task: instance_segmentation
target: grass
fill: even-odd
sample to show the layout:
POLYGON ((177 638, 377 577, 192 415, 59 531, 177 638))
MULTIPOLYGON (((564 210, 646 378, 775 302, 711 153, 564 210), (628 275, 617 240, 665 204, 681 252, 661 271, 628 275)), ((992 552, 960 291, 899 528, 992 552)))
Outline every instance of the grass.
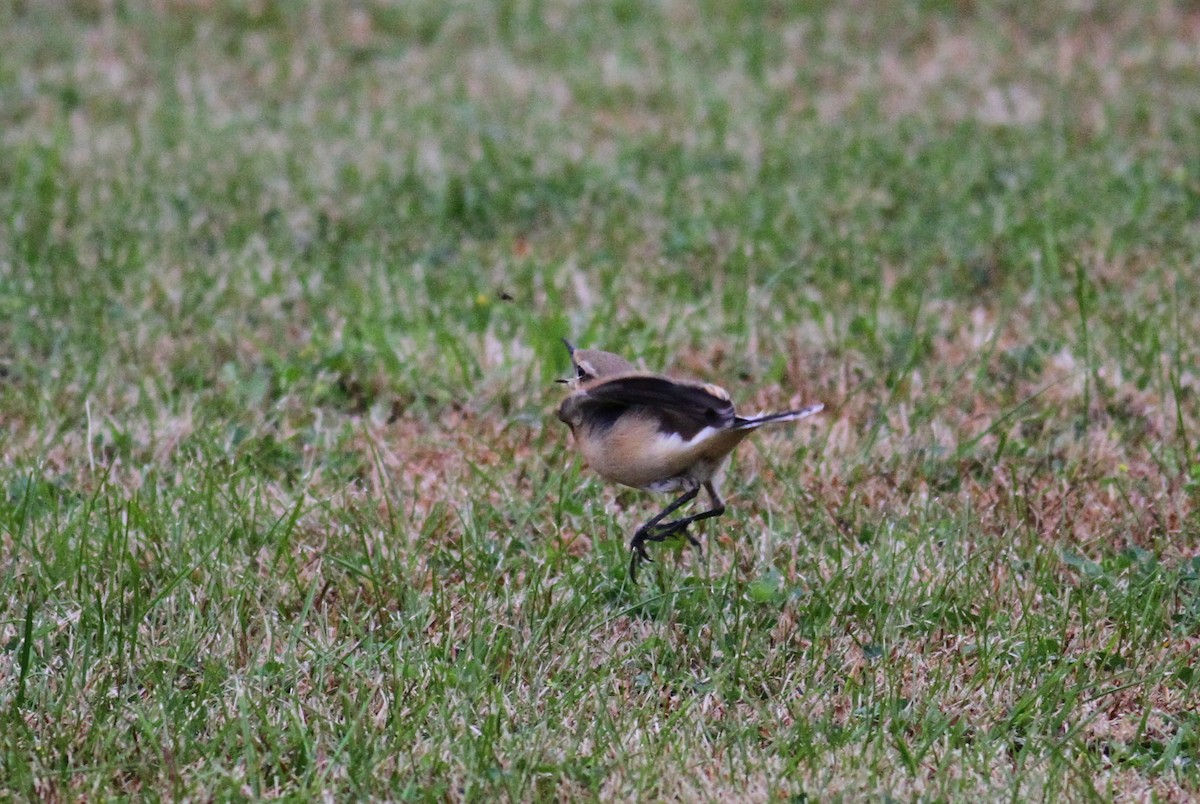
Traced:
POLYGON ((105 3, 15 3, 0 11, 0 791, 17 799, 311 797, 413 799, 1043 798, 1180 800, 1200 794, 1200 518, 1197 254, 1200 250, 1198 12, 1188 3, 983 4, 561 3, 105 3), (626 578, 628 536, 663 500, 606 486, 580 466, 553 412, 567 364, 560 337, 724 384, 747 410, 822 400, 829 409, 815 424, 769 432, 740 449, 726 485, 731 512, 701 529, 704 553, 662 545, 636 587, 626 578))

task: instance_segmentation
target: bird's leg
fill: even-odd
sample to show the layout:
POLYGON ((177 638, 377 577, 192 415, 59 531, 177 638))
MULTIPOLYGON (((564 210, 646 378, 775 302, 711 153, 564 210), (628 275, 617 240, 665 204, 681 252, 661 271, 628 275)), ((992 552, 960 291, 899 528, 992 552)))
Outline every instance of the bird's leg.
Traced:
MULTIPOLYGON (((727 508, 711 480, 703 483, 712 503, 712 508, 706 511, 657 526, 654 541, 660 541, 666 537, 676 533, 683 532, 694 546, 700 547, 699 542, 685 531, 692 523, 722 515, 727 508)), ((667 513, 672 509, 668 509, 667 513)))
POLYGON ((636 568, 639 561, 651 561, 645 549, 645 541, 657 542, 662 541, 674 534, 682 533, 692 545, 699 549, 702 545, 686 530, 692 523, 722 515, 727 509, 712 481, 706 481, 703 485, 712 502, 712 509, 660 525, 661 520, 698 495, 699 487, 684 494, 651 520, 638 529, 631 544, 632 552, 630 570, 631 578, 636 581, 636 568))
MULTIPOLYGON (((637 529, 630 545, 632 553, 630 568, 631 579, 636 580, 636 568, 639 561, 647 561, 651 560, 645 548, 645 541, 662 541, 671 533, 677 532, 673 529, 665 532, 660 532, 659 523, 664 518, 695 498, 699 492, 699 485, 683 494, 671 503, 661 512, 637 529)), ((668 527, 677 523, 668 523, 668 527)))

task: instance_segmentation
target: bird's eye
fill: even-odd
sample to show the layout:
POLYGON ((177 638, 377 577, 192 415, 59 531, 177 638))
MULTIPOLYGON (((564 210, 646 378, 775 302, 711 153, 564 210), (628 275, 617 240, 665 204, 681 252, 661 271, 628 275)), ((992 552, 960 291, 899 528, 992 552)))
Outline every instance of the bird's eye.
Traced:
POLYGON ((577 375, 577 379, 581 380, 586 379, 589 375, 588 371, 581 366, 576 366, 577 375))

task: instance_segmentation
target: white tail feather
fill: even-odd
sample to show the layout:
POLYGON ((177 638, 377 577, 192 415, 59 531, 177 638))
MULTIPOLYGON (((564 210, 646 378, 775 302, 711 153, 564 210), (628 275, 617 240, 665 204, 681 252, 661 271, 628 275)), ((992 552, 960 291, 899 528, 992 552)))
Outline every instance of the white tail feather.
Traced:
POLYGON ((824 408, 824 404, 818 403, 798 410, 772 414, 762 414, 752 417, 739 417, 735 420, 734 429, 752 429, 766 424, 787 422, 800 420, 821 412, 824 408))

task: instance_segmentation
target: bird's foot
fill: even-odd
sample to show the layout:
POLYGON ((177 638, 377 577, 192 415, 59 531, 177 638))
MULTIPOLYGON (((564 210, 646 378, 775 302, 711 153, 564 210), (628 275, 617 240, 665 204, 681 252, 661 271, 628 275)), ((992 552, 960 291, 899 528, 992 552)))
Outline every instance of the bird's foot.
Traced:
POLYGON ((643 562, 653 563, 646 549, 646 542, 662 542, 674 535, 682 535, 697 551, 702 551, 702 546, 698 539, 689 532, 690 521, 684 520, 679 520, 663 525, 659 525, 649 529, 639 529, 630 544, 631 553, 630 570, 630 579, 636 583, 636 571, 639 564, 643 562))
POLYGON ((631 543, 631 557, 629 571, 631 581, 636 584, 637 580, 637 568, 642 561, 653 563, 645 547, 644 542, 638 541, 635 536, 635 541, 631 543))

